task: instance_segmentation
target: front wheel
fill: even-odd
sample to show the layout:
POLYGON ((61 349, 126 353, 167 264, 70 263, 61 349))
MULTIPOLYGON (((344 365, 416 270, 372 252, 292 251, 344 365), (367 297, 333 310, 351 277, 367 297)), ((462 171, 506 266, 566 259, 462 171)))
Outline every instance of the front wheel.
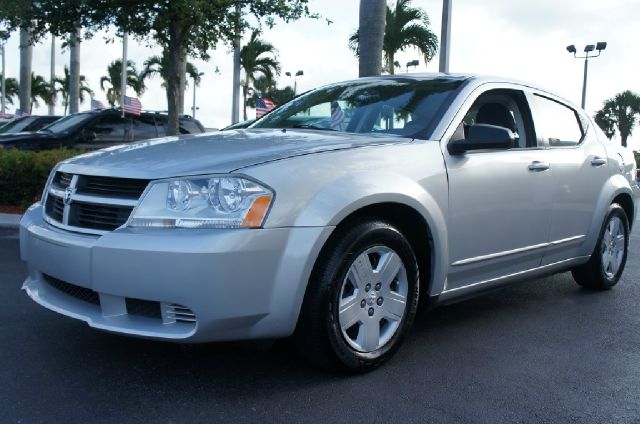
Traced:
POLYGON ((319 260, 308 287, 295 336, 298 347, 302 354, 315 363, 324 367, 345 369, 353 371, 365 371, 375 368, 393 355, 411 326, 417 309, 419 288, 418 264, 409 242, 393 225, 376 219, 370 219, 352 226, 334 237, 319 260))
POLYGON ((612 204, 593 253, 589 261, 585 264, 572 270, 573 279, 580 285, 587 288, 599 290, 606 290, 617 284, 623 272, 626 263, 629 239, 629 225, 627 216, 623 208, 617 204, 612 204))

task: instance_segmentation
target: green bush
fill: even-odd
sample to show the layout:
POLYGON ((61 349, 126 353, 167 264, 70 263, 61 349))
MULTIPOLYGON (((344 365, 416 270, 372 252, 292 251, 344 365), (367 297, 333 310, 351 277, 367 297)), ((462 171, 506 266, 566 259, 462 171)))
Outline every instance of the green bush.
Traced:
POLYGON ((38 152, 22 151, 14 149, 0 150, 0 205, 21 207, 25 208, 39 199, 51 170, 59 162, 83 152, 79 150, 54 150, 38 152))

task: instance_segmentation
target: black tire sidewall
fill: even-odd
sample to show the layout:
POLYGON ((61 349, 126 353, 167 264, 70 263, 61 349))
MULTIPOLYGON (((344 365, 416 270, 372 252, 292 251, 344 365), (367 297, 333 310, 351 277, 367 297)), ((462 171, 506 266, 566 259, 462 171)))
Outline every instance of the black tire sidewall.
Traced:
POLYGON ((324 283, 328 285, 325 325, 331 347, 337 358, 347 368, 355 370, 362 370, 375 367, 393 355, 408 332, 414 319, 418 303, 419 289, 419 278, 417 261, 410 245, 406 239, 398 230, 388 223, 380 221, 369 221, 358 225, 347 231, 338 243, 328 261, 325 276, 329 278, 324 283), (398 329, 392 338, 384 345, 375 351, 367 353, 359 352, 352 348, 344 338, 338 321, 338 307, 340 293, 343 281, 354 259, 369 248, 378 246, 385 246, 395 251, 401 259, 406 270, 408 282, 407 307, 398 329))

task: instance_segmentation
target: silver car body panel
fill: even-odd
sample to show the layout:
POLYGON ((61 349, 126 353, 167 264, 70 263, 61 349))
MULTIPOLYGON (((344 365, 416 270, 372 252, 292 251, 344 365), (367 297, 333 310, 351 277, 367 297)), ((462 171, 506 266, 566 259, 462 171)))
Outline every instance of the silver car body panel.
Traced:
POLYGON ((520 90, 529 95, 539 93, 570 104, 532 85, 492 77, 470 77, 450 104, 429 140, 298 130, 244 130, 162 139, 87 154, 61 163, 57 169, 66 173, 129 178, 157 179, 231 172, 258 180, 273 189, 277 195, 261 230, 180 230, 127 228, 96 234, 80 234, 45 221, 42 206, 35 204, 21 221, 21 257, 28 263, 29 275, 23 287, 33 300, 52 310, 82 320, 99 329, 144 337, 192 342, 260 338, 285 337, 293 333, 307 285, 320 251, 341 222, 364 207, 381 204, 402 204, 415 210, 429 227, 431 252, 428 294, 441 302, 450 302, 499 285, 565 270, 589 260, 610 204, 620 194, 630 195, 636 205, 639 193, 635 180, 633 154, 604 140, 588 117, 584 141, 576 148, 551 148, 542 144, 534 148, 449 155, 447 144, 469 108, 482 93, 499 87, 520 90), (131 299, 159 303, 163 315, 156 319, 132 315, 127 306, 131 299), (99 305, 86 303, 57 291, 50 283, 60 280, 100 299, 99 305), (177 324, 164 311, 178 304, 194 313, 194 323, 177 324), (535 160, 551 164, 546 172, 530 172, 527 166, 535 160), (591 165, 595 158, 604 159, 605 164, 591 165))

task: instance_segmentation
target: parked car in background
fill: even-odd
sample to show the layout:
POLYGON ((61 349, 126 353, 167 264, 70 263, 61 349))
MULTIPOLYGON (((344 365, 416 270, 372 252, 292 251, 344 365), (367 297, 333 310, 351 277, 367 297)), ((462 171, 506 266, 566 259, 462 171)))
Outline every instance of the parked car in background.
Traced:
POLYGON ((46 115, 41 116, 35 115, 28 116, 23 116, 15 118, 0 127, 0 134, 16 133, 23 132, 30 132, 37 131, 61 118, 60 116, 50 115, 52 116, 46 115))
POLYGON ((194 342, 293 337, 302 354, 317 364, 357 371, 371 370, 390 358, 407 336, 418 308, 462 300, 509 283, 570 270, 577 284, 596 291, 614 287, 623 272, 640 190, 635 181, 636 167, 632 152, 608 141, 589 116, 573 104, 543 89, 506 79, 462 75, 426 74, 364 78, 313 90, 271 112, 248 129, 208 134, 188 140, 169 138, 75 157, 59 164, 50 175, 42 203, 35 203, 21 219, 20 252, 30 271, 22 289, 38 304, 106 331, 167 341, 194 342))
MULTIPOLYGON (((114 109, 83 112, 64 117, 36 132, 15 134, 0 134, 0 148, 15 148, 23 150, 47 150, 65 147, 94 150, 115 145, 166 136, 167 115, 160 113, 152 113, 146 112, 139 115, 127 115, 123 118, 120 110, 114 109)), ((182 116, 180 120, 180 134, 195 134, 204 132, 204 128, 200 122, 188 116, 182 116)))

